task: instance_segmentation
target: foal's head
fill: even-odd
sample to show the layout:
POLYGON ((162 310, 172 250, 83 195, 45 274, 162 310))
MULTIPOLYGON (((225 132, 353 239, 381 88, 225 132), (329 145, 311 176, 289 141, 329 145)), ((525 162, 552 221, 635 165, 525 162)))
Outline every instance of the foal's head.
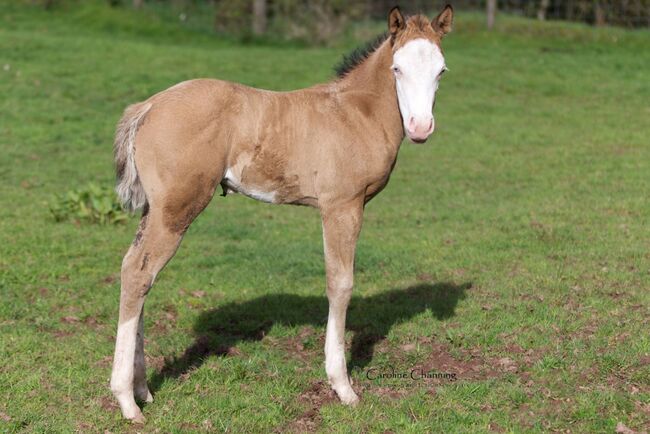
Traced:
POLYGON ((435 103, 435 95, 441 77, 446 70, 445 60, 440 47, 441 38, 451 30, 453 17, 453 8, 448 4, 439 15, 431 21, 422 14, 405 19, 397 6, 389 12, 388 23, 393 53, 392 71, 395 76, 397 95, 404 128, 407 136, 414 142, 421 143, 425 141, 434 130, 433 108, 435 103))

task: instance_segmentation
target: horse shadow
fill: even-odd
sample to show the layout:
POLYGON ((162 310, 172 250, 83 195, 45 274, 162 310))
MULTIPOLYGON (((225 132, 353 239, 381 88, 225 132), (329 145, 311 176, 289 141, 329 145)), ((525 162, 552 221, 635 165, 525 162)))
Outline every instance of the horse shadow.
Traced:
MULTIPOLYGON (((269 294, 248 301, 231 303, 202 313, 196 321, 194 328, 196 339, 184 352, 182 356, 167 360, 161 370, 155 373, 149 381, 151 392, 157 391, 166 379, 178 377, 202 365, 203 361, 212 356, 226 356, 233 353, 237 344, 243 341, 260 341, 275 324, 290 326, 310 325, 323 328, 327 323, 328 303, 326 296, 307 296, 292 294, 269 294)), ((367 297, 353 296, 348 311, 346 329, 354 333, 351 345, 350 370, 367 366, 373 358, 375 345, 386 337, 392 327, 428 310, 437 320, 445 320, 454 316, 458 301, 464 299, 471 283, 467 282, 459 285, 447 282, 439 283, 423 283, 403 289, 394 289, 367 297)))

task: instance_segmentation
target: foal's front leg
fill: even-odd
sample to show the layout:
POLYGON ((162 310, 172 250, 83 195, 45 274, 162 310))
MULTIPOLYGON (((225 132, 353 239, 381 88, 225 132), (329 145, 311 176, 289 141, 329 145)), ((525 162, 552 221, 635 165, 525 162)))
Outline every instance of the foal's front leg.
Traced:
POLYGON ((355 248, 361 227, 363 210, 363 201, 356 201, 343 205, 337 205, 321 209, 327 282, 327 295, 329 302, 329 309, 325 347, 326 363, 326 371, 330 384, 344 404, 355 405, 359 400, 352 388, 347 372, 345 356, 345 325, 347 308, 352 294, 355 248))

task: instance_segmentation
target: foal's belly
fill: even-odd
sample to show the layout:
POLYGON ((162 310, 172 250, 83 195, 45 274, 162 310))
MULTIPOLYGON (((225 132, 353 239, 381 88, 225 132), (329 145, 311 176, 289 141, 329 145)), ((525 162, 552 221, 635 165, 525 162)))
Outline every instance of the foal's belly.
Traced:
POLYGON ((221 183, 224 190, 224 195, 235 193, 242 194, 253 199, 268 203, 278 203, 278 192, 269 186, 254 186, 243 183, 241 179, 241 174, 235 174, 233 170, 229 168, 226 171, 224 178, 221 183))
POLYGON ((271 156, 267 153, 256 158, 248 153, 243 153, 234 164, 227 167, 221 185, 226 196, 233 193, 238 193, 259 201, 276 204, 293 204, 313 206, 317 206, 317 200, 316 196, 309 187, 310 182, 298 173, 289 169, 286 163, 282 163, 275 157, 271 156))

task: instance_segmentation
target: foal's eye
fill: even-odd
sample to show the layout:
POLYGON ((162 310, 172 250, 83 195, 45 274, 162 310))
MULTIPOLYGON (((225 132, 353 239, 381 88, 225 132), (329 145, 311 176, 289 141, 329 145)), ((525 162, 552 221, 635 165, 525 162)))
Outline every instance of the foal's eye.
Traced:
POLYGON ((443 74, 448 71, 447 67, 444 67, 441 71, 438 76, 438 78, 442 77, 443 74))
POLYGON ((401 72, 400 68, 397 66, 392 66, 392 68, 391 68, 394 74, 400 74, 401 72))

